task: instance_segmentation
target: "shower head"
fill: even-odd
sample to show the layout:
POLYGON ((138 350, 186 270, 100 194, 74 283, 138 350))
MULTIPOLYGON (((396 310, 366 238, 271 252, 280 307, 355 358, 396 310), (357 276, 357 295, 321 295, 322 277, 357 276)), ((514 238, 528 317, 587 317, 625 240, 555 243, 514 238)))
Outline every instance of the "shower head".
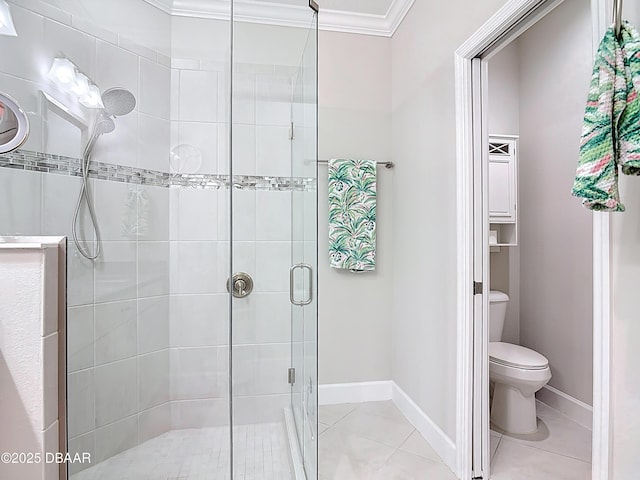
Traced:
POLYGON ((104 112, 100 112, 97 117, 94 129, 96 135, 100 135, 110 133, 115 130, 115 123, 113 119, 104 112))
POLYGON ((104 105, 104 109, 109 116, 121 116, 129 114, 136 107, 136 100, 134 95, 129 91, 124 88, 118 87, 117 87, 106 90, 102 95, 102 100, 104 105))

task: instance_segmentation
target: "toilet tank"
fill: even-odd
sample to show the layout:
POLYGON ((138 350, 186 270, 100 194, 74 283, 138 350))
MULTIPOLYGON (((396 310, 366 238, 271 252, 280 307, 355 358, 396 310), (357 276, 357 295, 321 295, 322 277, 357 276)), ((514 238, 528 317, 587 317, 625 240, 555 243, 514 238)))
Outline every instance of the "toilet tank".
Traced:
POLYGON ((489 323, 490 327, 489 338, 489 342, 498 342, 502 340, 502 336, 506 312, 507 305, 509 298, 507 294, 503 292, 495 290, 491 290, 489 293, 489 323))

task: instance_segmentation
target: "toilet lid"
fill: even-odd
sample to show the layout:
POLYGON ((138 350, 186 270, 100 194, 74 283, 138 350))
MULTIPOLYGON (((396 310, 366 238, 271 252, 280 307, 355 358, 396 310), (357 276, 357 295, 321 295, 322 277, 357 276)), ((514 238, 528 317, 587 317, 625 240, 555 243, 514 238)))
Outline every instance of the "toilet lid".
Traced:
POLYGON ((490 361, 504 365, 517 368, 533 370, 544 369, 548 367, 548 360, 542 355, 535 351, 525 347, 513 344, 502 342, 490 342, 489 349, 490 361))

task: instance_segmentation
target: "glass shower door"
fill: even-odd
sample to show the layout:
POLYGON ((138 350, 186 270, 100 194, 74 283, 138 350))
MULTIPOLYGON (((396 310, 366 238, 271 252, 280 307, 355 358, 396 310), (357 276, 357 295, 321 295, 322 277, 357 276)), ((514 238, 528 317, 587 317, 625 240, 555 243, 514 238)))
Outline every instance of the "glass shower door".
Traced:
POLYGON ((292 341, 291 348, 291 405, 297 438, 307 480, 317 479, 317 406, 318 402, 317 389, 317 186, 317 15, 314 15, 294 87, 292 106, 291 146, 292 176, 303 179, 304 189, 292 192, 292 264, 290 272, 291 328, 292 341))

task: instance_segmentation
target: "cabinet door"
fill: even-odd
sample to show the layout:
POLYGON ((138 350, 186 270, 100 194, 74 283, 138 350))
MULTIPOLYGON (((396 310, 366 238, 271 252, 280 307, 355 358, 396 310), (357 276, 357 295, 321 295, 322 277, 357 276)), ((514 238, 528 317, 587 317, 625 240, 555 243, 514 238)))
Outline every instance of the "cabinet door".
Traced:
POLYGON ((496 158, 489 157, 489 207, 490 221, 503 223, 515 221, 515 213, 514 182, 513 157, 496 158))

